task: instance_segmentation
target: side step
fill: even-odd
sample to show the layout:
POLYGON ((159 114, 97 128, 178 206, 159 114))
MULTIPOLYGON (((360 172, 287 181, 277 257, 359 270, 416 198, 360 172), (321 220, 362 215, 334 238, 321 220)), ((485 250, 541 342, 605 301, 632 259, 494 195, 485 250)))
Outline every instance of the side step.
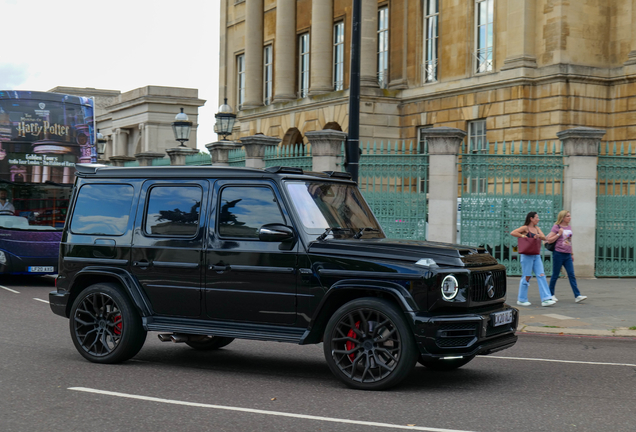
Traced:
POLYGON ((210 335, 255 340, 284 342, 291 343, 300 344, 308 331, 306 328, 289 327, 254 324, 236 323, 179 318, 163 317, 143 317, 143 325, 146 330, 164 333, 210 335))

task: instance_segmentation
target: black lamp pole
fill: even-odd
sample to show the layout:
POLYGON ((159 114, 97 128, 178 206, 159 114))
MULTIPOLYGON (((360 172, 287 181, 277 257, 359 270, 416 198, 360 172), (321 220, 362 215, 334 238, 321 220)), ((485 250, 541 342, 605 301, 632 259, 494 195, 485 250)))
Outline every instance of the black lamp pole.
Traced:
POLYGON ((347 143, 345 147, 345 155, 346 159, 345 166, 346 171, 350 173, 354 181, 358 182, 359 162, 359 128, 360 106, 360 57, 361 35, 361 0, 353 0, 352 26, 351 47, 351 66, 350 70, 349 101, 349 122, 347 143))

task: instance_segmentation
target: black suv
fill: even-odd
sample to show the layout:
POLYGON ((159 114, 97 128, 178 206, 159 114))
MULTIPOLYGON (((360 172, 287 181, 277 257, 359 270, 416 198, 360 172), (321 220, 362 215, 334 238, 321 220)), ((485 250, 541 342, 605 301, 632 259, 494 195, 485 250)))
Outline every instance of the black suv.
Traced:
POLYGON ((333 373, 346 384, 357 389, 384 389, 398 384, 412 371, 417 361, 431 369, 446 370, 458 368, 476 357, 514 346, 519 311, 505 304, 506 280, 505 268, 483 249, 422 241, 387 239, 355 183, 344 172, 306 173, 300 168, 275 167, 264 170, 214 167, 149 167, 129 168, 77 165, 77 178, 60 247, 59 275, 50 298, 52 312, 70 319, 70 334, 79 353, 94 363, 114 363, 128 360, 139 352, 149 331, 156 331, 161 341, 182 342, 197 350, 212 350, 226 346, 236 338, 307 344, 323 343, 326 360, 333 373))

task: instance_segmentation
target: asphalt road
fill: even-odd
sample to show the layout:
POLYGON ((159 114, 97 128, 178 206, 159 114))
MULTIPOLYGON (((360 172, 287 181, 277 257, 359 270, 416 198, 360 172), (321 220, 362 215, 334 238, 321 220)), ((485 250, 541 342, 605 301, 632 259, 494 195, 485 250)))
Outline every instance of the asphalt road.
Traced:
POLYGON ((237 340, 224 349, 213 352, 198 352, 184 345, 159 342, 155 333, 150 333, 143 349, 133 360, 120 365, 98 365, 87 362, 76 351, 70 339, 67 320, 52 314, 46 301, 53 286, 51 279, 3 278, 0 290, 0 431, 89 431, 94 432, 139 431, 375 431, 407 430, 490 431, 636 431, 636 339, 521 334, 516 347, 487 357, 480 357, 457 371, 440 373, 418 366, 405 384, 386 392, 363 392, 345 388, 331 374, 323 358, 322 345, 309 346, 237 340))

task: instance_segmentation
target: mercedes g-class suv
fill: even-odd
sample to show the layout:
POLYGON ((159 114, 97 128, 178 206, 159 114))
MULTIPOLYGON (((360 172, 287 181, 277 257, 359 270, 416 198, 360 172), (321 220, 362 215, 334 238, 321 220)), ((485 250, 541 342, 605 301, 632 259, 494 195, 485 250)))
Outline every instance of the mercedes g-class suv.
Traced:
POLYGON ((237 338, 305 344, 323 343, 326 360, 334 375, 352 388, 374 390, 389 388, 404 380, 418 362, 431 369, 448 370, 463 366, 477 355, 486 355, 515 345, 518 311, 506 304, 506 269, 482 248, 421 241, 388 239, 349 174, 336 172, 304 172, 300 168, 277 167, 258 169, 216 167, 112 167, 80 164, 60 248, 59 274, 49 302, 54 313, 69 318, 71 339, 81 355, 95 363, 117 363, 134 357, 141 349, 148 331, 158 332, 160 341, 182 342, 198 351, 220 349, 237 338))

